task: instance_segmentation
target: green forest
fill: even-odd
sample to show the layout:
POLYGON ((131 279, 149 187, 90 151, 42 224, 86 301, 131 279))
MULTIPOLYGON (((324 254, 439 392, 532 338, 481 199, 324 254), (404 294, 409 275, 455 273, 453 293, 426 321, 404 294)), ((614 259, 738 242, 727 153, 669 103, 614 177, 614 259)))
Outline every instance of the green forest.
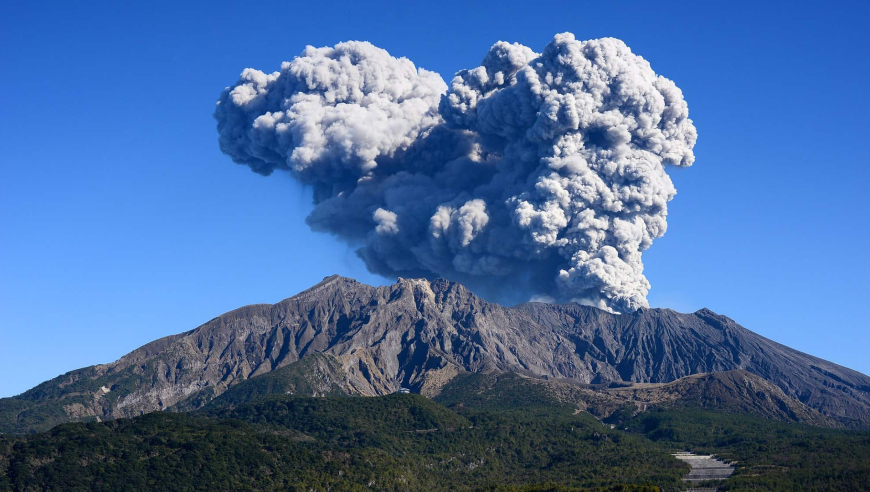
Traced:
POLYGON ((654 442, 703 454, 712 454, 737 463, 736 471, 730 479, 716 486, 728 491, 861 491, 870 490, 870 432, 836 430, 779 422, 750 416, 692 409, 675 411, 654 410, 640 414, 626 423, 629 433, 644 435, 654 442))
POLYGON ((832 430, 793 425, 739 415, 690 410, 652 410, 633 417, 630 409, 617 413, 616 430, 584 412, 540 398, 521 398, 519 393, 505 393, 483 398, 474 384, 456 387, 439 402, 412 394, 377 397, 301 397, 268 394, 248 402, 208 406, 194 413, 158 412, 131 419, 59 425, 48 432, 19 437, 0 436, 0 491, 140 490, 177 491, 220 490, 229 491, 330 490, 633 491, 680 490, 687 486, 681 480, 689 467, 669 454, 678 450, 715 453, 738 464, 734 477, 717 485, 726 490, 865 490, 870 482, 870 433, 832 430))

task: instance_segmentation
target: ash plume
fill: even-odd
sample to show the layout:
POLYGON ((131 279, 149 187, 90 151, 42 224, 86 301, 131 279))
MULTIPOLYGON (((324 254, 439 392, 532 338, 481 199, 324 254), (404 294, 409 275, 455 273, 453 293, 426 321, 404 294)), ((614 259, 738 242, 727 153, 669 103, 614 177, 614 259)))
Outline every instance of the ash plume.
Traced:
POLYGON ((370 271, 389 277, 447 277, 502 302, 526 301, 530 298, 580 302, 622 313, 646 306, 649 283, 643 274, 642 252, 666 232, 667 204, 677 193, 664 166, 691 166, 697 136, 681 91, 672 81, 656 74, 647 62, 617 38, 577 41, 571 33, 558 34, 539 54, 522 45, 499 42, 492 46, 479 67, 458 72, 447 86, 440 76, 365 42, 345 42, 330 48, 308 48, 273 74, 244 69, 238 82, 222 92, 216 110, 221 151, 263 176, 282 169, 314 189, 314 208, 306 222, 315 230, 331 233, 355 246, 370 271))

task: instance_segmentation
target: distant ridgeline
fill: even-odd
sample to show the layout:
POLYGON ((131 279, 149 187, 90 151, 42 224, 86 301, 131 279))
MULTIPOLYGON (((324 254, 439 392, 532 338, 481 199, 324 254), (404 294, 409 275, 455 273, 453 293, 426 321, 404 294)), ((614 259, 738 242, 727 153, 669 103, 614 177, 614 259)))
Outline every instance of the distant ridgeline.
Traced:
POLYGON ((215 318, 192 331, 154 341, 112 363, 71 371, 13 398, 0 399, 0 490, 42 490, 144 488, 251 490, 321 488, 543 490, 651 490, 676 487, 688 469, 670 454, 678 450, 714 454, 739 464, 727 487, 762 487, 766 490, 833 490, 869 483, 870 377, 772 342, 707 309, 690 314, 652 308, 621 315, 575 304, 530 303, 508 308, 482 300, 460 285, 444 280, 403 280, 381 289, 332 276, 314 287, 275 305, 250 305, 215 318), (396 394, 403 387, 420 394, 396 394))

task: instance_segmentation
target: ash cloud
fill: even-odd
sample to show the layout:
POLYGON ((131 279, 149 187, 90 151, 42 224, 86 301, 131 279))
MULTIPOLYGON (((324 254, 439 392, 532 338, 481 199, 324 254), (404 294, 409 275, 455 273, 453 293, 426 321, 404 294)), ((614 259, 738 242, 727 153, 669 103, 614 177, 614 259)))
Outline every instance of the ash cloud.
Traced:
POLYGON ((355 246, 370 271, 390 277, 444 277, 457 280, 493 299, 509 303, 533 298, 580 302, 622 313, 646 306, 649 283, 643 274, 642 252, 666 232, 667 204, 676 193, 665 166, 692 166, 696 133, 680 89, 619 40, 611 38, 577 41, 571 33, 558 34, 539 54, 522 45, 499 42, 492 46, 479 67, 458 72, 447 86, 440 76, 365 42, 343 42, 332 48, 309 48, 272 74, 246 68, 237 83, 222 93, 215 112, 222 151, 261 175, 284 170, 314 189, 314 208, 306 222, 315 230, 331 233, 355 246))

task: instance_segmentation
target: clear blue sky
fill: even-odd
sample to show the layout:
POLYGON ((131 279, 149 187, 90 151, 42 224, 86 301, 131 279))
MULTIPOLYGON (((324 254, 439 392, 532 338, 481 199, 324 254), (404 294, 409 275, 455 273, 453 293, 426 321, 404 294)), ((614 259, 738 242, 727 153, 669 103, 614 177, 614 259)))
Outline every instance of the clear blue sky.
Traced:
POLYGON ((247 66, 273 72, 309 44, 323 46, 350 39, 367 40, 449 79, 460 68, 477 66, 490 45, 501 38, 540 50, 557 32, 572 31, 580 38, 619 37, 683 90, 699 133, 695 167, 670 171, 679 192, 670 207, 669 232, 644 255, 652 305, 690 312, 707 306, 776 341, 870 374, 868 186, 868 8, 864 2, 812 4, 755 2, 712 5, 708 2, 493 2, 491 6, 441 2, 406 8, 368 2, 203 2, 199 7, 180 7, 174 2, 6 2, 0 21, 0 328, 0 396, 10 396, 73 368, 111 361, 153 339, 191 329, 225 311, 250 303, 279 301, 335 272, 380 285, 347 247, 304 226, 310 197, 286 175, 258 176, 219 153, 212 112, 219 93, 247 66))

